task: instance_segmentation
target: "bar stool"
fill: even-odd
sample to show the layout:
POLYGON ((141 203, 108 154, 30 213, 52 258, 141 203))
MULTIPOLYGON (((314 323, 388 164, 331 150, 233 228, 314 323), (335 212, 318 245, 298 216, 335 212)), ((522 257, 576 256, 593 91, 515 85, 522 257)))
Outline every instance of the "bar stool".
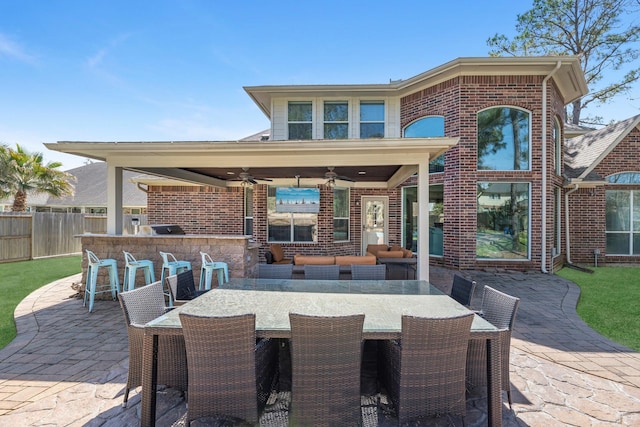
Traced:
MULTIPOLYGON (((191 262, 181 260, 177 260, 173 254, 166 252, 159 251, 163 261, 161 277, 161 281, 165 287, 165 277, 177 274, 184 271, 190 270, 192 269, 191 262), (168 271, 168 274, 165 273, 168 271)), ((171 293, 168 288, 165 293, 169 298, 169 306, 173 306, 173 299, 171 293)))
POLYGON ((87 298, 89 298, 89 312, 92 312, 94 303, 94 299, 96 294, 111 292, 113 300, 116 299, 119 286, 117 266, 117 261, 114 259, 99 259, 91 250, 86 250, 88 261, 87 276, 85 289, 83 306, 86 306, 87 298), (105 289, 97 290, 97 286, 98 271, 101 266, 107 268, 109 276, 109 289, 105 289))
POLYGON ((123 251, 126 262, 123 279, 123 291, 129 291, 135 289, 135 280, 137 269, 141 269, 143 271, 146 285, 155 282, 155 276, 153 262, 150 260, 136 260, 132 254, 126 251, 123 251))
POLYGON ((212 275, 215 269, 217 272, 217 277, 219 285, 229 281, 228 266, 226 262, 214 262, 208 254, 203 252, 200 252, 202 260, 202 264, 200 277, 199 288, 201 291, 203 288, 203 283, 205 283, 204 289, 211 289, 212 275))

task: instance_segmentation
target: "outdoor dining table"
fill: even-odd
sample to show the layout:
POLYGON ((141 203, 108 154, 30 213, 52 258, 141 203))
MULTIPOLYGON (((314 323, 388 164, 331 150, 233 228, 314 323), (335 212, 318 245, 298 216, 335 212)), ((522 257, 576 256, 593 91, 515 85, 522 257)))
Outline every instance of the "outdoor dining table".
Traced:
MULTIPOLYGON (((227 316, 250 313, 256 313, 256 336, 260 338, 291 338, 289 313, 299 313, 322 316, 333 316, 364 313, 363 339, 401 339, 401 315, 428 317, 447 317, 470 311, 426 281, 413 280, 383 281, 256 279, 234 279, 176 308, 146 324, 143 348, 143 358, 141 426, 155 426, 158 337, 162 335, 182 335, 179 312, 205 316, 227 316)), ((502 421, 501 410, 501 361, 498 329, 476 314, 471 327, 471 339, 487 341, 487 386, 488 420, 490 426, 500 426, 502 421)))

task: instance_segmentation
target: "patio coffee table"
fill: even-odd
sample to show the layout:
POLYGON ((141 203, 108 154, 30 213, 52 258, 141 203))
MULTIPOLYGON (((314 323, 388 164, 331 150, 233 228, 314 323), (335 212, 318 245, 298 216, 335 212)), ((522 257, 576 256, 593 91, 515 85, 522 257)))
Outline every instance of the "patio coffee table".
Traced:
MULTIPOLYGON (((427 282, 414 280, 398 281, 328 281, 261 279, 233 279, 222 287, 214 289, 193 300, 146 324, 143 352, 142 405, 141 426, 155 426, 158 336, 163 335, 182 335, 179 313, 183 312, 197 315, 226 316, 249 313, 256 313, 256 336, 263 338, 290 338, 289 312, 313 315, 332 316, 364 313, 363 339, 399 339, 401 335, 401 315, 425 316, 453 316, 469 310, 427 282)), ((475 316, 471 331, 471 339, 487 340, 487 393, 489 426, 501 426, 501 365, 498 329, 479 316, 475 316)))

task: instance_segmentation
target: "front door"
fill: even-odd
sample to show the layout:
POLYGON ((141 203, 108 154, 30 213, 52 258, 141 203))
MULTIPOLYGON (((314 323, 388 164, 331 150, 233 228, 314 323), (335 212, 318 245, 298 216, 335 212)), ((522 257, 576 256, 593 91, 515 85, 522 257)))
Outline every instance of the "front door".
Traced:
POLYGON ((362 254, 366 253, 367 244, 388 244, 388 217, 387 213, 388 201, 388 197, 384 196, 363 196, 361 201, 362 231, 362 254))

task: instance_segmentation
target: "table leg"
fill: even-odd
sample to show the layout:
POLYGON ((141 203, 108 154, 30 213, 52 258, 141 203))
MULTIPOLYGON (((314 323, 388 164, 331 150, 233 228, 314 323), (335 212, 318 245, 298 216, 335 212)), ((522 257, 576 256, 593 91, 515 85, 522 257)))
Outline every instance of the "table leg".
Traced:
POLYGON ((486 345, 487 353, 487 396, 488 418, 488 425, 498 427, 502 426, 501 377, 501 362, 500 339, 497 337, 493 339, 487 339, 486 345))
POLYGON ((156 408, 157 369, 158 341, 158 335, 145 335, 143 339, 142 383, 141 410, 141 427, 150 427, 155 426, 156 408))

